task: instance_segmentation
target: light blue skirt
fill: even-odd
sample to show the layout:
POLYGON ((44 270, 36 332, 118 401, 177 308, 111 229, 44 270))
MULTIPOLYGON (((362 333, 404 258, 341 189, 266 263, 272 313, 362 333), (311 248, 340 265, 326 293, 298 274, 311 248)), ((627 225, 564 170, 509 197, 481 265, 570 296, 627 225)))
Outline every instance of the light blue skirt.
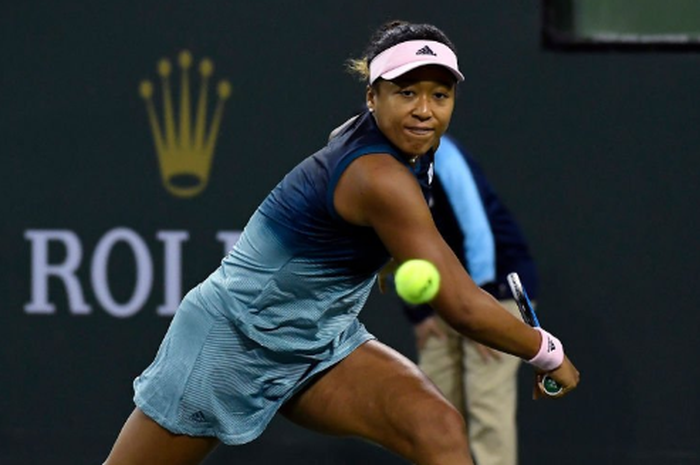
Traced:
POLYGON ((282 404, 297 392, 317 374, 336 364, 365 342, 374 338, 359 321, 355 320, 345 331, 328 344, 324 352, 311 357, 293 353, 279 353, 264 347, 248 338, 217 310, 206 305, 199 295, 199 289, 195 288, 186 296, 175 315, 153 362, 134 382, 134 402, 139 409, 166 429, 176 434, 216 437, 227 445, 240 444, 252 441, 262 433, 282 404))

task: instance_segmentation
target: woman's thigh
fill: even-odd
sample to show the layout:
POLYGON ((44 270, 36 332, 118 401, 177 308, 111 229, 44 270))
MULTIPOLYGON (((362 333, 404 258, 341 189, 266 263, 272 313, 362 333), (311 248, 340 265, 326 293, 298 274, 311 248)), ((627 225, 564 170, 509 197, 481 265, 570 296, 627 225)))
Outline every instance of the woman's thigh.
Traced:
POLYGON ((195 437, 174 434, 163 428, 136 408, 126 422, 119 435, 107 460, 104 465, 197 465, 220 443, 216 438, 204 437, 195 437))
POLYGON ((357 349, 349 356, 319 377, 309 386, 287 402, 281 412, 291 420, 305 427, 329 434, 358 436, 373 441, 405 457, 421 463, 420 457, 432 456, 436 453, 453 456, 454 460, 446 460, 442 463, 470 463, 463 419, 414 363, 394 350, 377 341, 369 341, 357 349))

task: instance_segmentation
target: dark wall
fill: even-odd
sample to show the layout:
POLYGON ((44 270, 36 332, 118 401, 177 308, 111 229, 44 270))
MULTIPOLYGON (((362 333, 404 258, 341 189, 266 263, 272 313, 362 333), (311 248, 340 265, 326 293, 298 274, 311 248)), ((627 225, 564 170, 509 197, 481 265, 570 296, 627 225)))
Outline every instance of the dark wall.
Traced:
MULTIPOLYGON (((263 2, 16 2, 4 4, 0 22, 0 125, 3 143, 0 302, 0 464, 101 463, 131 407, 131 381, 150 362, 168 324, 172 300, 204 278, 218 263, 226 246, 220 235, 239 231, 255 207, 288 169, 321 145, 328 132, 363 104, 363 86, 342 71, 344 59, 359 56, 371 31, 384 20, 395 18, 434 23, 444 29, 458 46, 465 80, 451 129, 481 161, 497 189, 522 223, 539 263, 542 278, 540 312, 544 325, 560 337, 583 375, 579 391, 560 402, 529 402, 530 368, 522 369, 520 424, 522 463, 700 464, 700 418, 698 344, 697 227, 699 188, 700 57, 692 54, 565 54, 542 51, 539 42, 540 11, 537 2, 391 1, 263 2), (200 195, 181 198, 164 189, 144 100, 139 95, 139 82, 153 80, 155 110, 162 119, 162 91, 155 65, 163 56, 172 60, 174 102, 180 102, 177 56, 183 48, 191 51, 196 66, 205 55, 214 62, 207 116, 213 119, 216 82, 229 79, 233 92, 225 103, 208 182, 200 195)), ((237 448, 220 448, 206 463, 403 463, 390 454, 360 441, 323 437, 279 420, 257 442, 237 448)), ((392 297, 373 295, 362 320, 383 340, 413 357, 411 334, 392 297)), ((195 100, 201 83, 194 67, 190 78, 195 100)))

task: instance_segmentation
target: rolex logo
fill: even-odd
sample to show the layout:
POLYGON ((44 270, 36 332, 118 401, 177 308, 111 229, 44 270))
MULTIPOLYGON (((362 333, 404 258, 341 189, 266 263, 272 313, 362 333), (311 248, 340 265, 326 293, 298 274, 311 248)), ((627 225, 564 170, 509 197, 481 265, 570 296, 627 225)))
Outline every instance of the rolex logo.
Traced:
POLYGON ((163 184, 167 191, 178 197, 187 198, 196 196, 206 188, 224 108, 224 103, 231 93, 231 85, 227 80, 220 80, 217 86, 217 101, 209 122, 208 119, 208 100, 209 82, 214 70, 213 62, 207 58, 202 59, 199 64, 200 85, 195 108, 193 107, 190 85, 190 70, 193 64, 192 54, 186 50, 179 53, 178 60, 180 75, 179 102, 174 102, 171 84, 172 64, 167 58, 159 60, 157 68, 162 83, 162 120, 158 117, 153 99, 154 87, 151 81, 145 80, 140 83, 140 94, 145 102, 158 160, 163 184))

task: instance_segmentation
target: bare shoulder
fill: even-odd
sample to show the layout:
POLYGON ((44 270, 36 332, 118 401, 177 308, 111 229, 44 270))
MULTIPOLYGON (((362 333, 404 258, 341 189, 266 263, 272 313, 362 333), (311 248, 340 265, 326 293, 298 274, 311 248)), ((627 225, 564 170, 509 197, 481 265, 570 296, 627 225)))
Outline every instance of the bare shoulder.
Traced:
POLYGON ((359 158, 351 163, 341 177, 336 188, 334 199, 336 209, 343 218, 352 223, 367 226, 372 226, 377 217, 387 213, 405 203, 410 204, 410 199, 422 199, 420 188, 415 178, 406 167, 389 154, 371 154, 359 158))
POLYGON ((343 218, 352 223, 373 228, 392 256, 400 261, 407 258, 420 256, 434 260, 440 260, 437 256, 450 252, 436 228, 419 184, 415 177, 406 166, 389 155, 378 154, 362 157, 351 164, 339 181, 335 194, 336 209, 343 218))

